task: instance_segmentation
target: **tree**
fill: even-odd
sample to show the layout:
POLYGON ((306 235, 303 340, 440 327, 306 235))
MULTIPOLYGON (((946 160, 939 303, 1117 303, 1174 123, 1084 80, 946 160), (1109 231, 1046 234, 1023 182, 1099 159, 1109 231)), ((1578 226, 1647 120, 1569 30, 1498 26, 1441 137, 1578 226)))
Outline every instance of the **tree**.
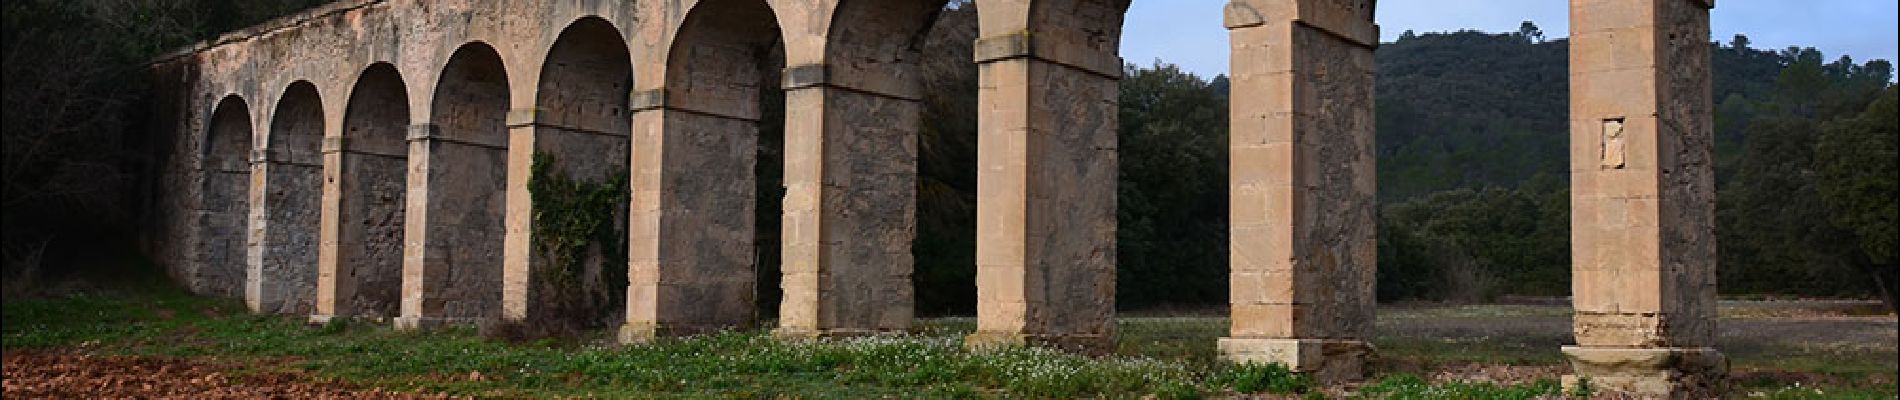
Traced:
POLYGON ((0 172, 0 267, 8 279, 32 279, 43 264, 55 267, 45 273, 60 273, 78 257, 97 257, 102 251, 128 251, 136 240, 140 183, 149 184, 152 161, 148 149, 163 137, 144 124, 151 94, 146 63, 159 54, 211 36, 319 3, 315 0, 103 0, 86 1, 14 0, 0 2, 2 24, 0 75, 7 79, 0 97, 5 112, 0 115, 0 172))
POLYGON ((1172 65, 1159 63, 1147 68, 1126 65, 1120 93, 1120 176, 1118 188, 1118 305, 1134 308, 1171 304, 1218 304, 1226 299, 1227 257, 1227 101, 1223 79, 1220 86, 1172 65))
POLYGON ((1737 33, 1739 34, 1734 35, 1731 41, 1731 48, 1741 50, 1748 50, 1751 42, 1749 38, 1743 34, 1737 33))
POLYGON ((1827 123, 1816 146, 1815 170, 1819 171, 1819 189, 1830 221, 1835 227, 1853 234, 1859 247, 1859 256, 1851 261, 1872 280, 1889 309, 1895 308, 1900 281, 1900 251, 1896 241, 1900 239, 1900 187, 1896 157, 1900 152, 1895 143, 1900 136, 1900 98, 1896 97, 1896 88, 1889 87, 1878 100, 1869 105, 1863 113, 1827 123))
POLYGON ((1540 43, 1544 42, 1544 34, 1538 26, 1531 21, 1527 20, 1522 22, 1518 31, 1517 35, 1522 38, 1533 43, 1540 43))

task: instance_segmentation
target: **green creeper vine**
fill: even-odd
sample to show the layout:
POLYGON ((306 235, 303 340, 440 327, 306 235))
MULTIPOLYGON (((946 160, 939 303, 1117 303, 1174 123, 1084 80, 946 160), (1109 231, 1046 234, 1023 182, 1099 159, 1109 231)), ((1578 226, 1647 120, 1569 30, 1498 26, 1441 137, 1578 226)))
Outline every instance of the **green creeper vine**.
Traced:
POLYGON ((589 318, 587 310, 616 303, 615 291, 626 286, 627 237, 620 225, 629 196, 627 189, 628 177, 625 168, 614 172, 610 178, 600 183, 578 181, 557 170, 552 155, 538 152, 534 156, 528 185, 533 207, 532 231, 537 255, 544 263, 536 272, 543 289, 539 299, 549 301, 555 316, 569 318, 589 318), (600 282, 582 282, 590 258, 599 260, 600 282), (589 288, 598 288, 600 292, 590 292, 589 288))

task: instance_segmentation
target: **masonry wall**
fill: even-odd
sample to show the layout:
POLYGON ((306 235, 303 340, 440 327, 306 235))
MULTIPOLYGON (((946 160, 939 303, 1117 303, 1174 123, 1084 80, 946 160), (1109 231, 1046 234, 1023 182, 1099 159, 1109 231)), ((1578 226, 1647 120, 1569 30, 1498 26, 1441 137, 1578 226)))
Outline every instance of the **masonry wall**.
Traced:
MULTIPOLYGON (((266 133, 284 90, 295 81, 310 81, 321 101, 321 137, 342 137, 347 100, 363 69, 381 61, 393 66, 405 87, 401 94, 409 105, 405 120, 428 124, 436 81, 450 54, 464 42, 496 43, 511 90, 502 100, 505 110, 532 107, 540 65, 561 30, 584 16, 593 16, 613 25, 622 39, 631 42, 640 6, 607 0, 475 2, 352 0, 333 3, 214 39, 159 60, 152 70, 177 115, 156 118, 176 133, 158 148, 155 208, 147 237, 158 261, 195 292, 237 298, 245 295, 250 179, 247 162, 254 150, 265 150, 266 133), (240 99, 242 119, 223 130, 243 134, 236 151, 211 145, 212 110, 225 97, 240 99), (225 158, 236 160, 235 168, 217 168, 225 158)), ((354 180, 384 181, 387 165, 336 171, 354 180)), ((369 240, 349 252, 386 255, 390 242, 369 240)), ((284 196, 317 199, 322 185, 301 185, 284 196)), ((370 237, 386 236, 392 225, 382 224, 369 228, 370 237)), ((384 209, 367 212, 398 221, 404 219, 384 209)), ((299 284, 295 292, 315 291, 313 285, 299 284)), ((295 264, 309 264, 315 260, 306 256, 295 264)), ((388 288, 385 283, 367 282, 368 286, 388 288)), ((489 287, 499 292, 499 279, 489 287)), ((308 241, 317 241, 315 230, 308 241)))

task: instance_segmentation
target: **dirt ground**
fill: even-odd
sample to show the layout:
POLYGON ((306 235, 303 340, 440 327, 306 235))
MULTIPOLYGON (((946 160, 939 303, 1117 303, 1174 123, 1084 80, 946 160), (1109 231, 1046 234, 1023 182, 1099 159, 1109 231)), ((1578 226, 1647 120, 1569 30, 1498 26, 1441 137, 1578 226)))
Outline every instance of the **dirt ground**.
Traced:
POLYGON ((303 398, 328 399, 427 399, 447 397, 392 392, 374 388, 361 388, 300 374, 280 372, 241 373, 249 368, 243 365, 223 364, 194 359, 113 356, 108 357, 48 352, 9 352, 4 355, 4 392, 8 398, 94 398, 213 399, 303 398))

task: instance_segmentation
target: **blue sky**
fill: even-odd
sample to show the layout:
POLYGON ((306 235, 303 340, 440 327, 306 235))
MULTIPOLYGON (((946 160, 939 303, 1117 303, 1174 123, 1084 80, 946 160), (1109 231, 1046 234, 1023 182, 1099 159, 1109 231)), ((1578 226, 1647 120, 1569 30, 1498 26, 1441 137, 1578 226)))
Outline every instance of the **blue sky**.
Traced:
MULTIPOLYGON (((1718 0, 1712 14, 1712 37, 1726 44, 1737 32, 1748 35, 1752 47, 1778 49, 1793 45, 1818 48, 1831 60, 1845 53, 1859 62, 1871 59, 1895 60, 1900 47, 1900 2, 1889 0, 1718 0)), ((1157 58, 1208 77, 1228 71, 1228 37, 1220 23, 1225 0, 1135 0, 1126 17, 1122 55, 1127 62, 1148 66, 1157 58)), ((1421 33, 1473 29, 1490 32, 1515 31, 1523 20, 1532 20, 1551 38, 1568 36, 1568 0, 1385 0, 1378 3, 1377 17, 1384 41, 1391 41, 1407 29, 1421 33)))

